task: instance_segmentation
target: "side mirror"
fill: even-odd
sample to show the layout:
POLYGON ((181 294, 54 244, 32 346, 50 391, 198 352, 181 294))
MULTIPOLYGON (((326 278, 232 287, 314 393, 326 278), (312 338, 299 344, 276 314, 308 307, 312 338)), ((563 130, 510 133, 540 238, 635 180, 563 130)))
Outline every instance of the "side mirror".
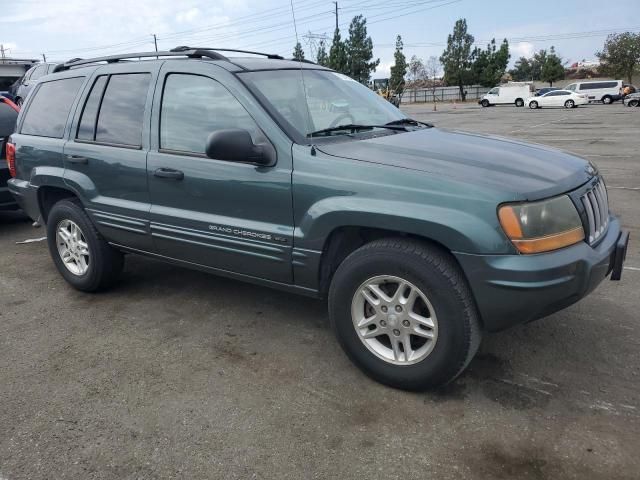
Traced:
POLYGON ((262 165, 269 165, 273 164, 275 154, 271 146, 254 145, 251 137, 248 131, 243 129, 224 129, 214 131, 208 136, 205 147, 205 152, 208 157, 213 159, 231 161, 251 163, 262 165))

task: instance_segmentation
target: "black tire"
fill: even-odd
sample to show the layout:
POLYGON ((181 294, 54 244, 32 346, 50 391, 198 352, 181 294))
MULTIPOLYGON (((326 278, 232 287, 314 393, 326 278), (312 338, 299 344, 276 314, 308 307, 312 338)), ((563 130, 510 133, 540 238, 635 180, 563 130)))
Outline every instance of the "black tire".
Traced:
POLYGON ((464 370, 475 354, 481 341, 481 331, 479 317, 472 294, 466 280, 457 264, 450 254, 439 248, 419 241, 393 238, 374 241, 361 247, 346 258, 339 267, 332 280, 329 293, 329 310, 332 326, 340 344, 352 361, 370 377, 386 385, 407 390, 420 391, 441 386, 453 380, 464 370), (432 351, 423 359, 416 363, 405 365, 393 364, 377 356, 368 349, 360 339, 352 320, 351 311, 354 296, 364 281, 382 275, 387 275, 399 277, 410 282, 427 295, 437 316, 437 339, 432 351))
POLYGON ((538 102, 536 101, 531 101, 529 104, 529 108, 531 109, 535 109, 539 108, 538 102))
POLYGON ((628 104, 629 107, 636 107, 640 106, 640 100, 630 100, 628 104))
POLYGON ((524 100, 519 98, 515 100, 515 106, 518 107, 523 107, 524 105, 524 100))
POLYGON ((487 100, 485 99, 481 101, 481 106, 486 108, 490 106, 490 102, 487 100))
POLYGON ((50 254, 58 270, 65 280, 75 288, 82 291, 91 292, 102 290, 112 285, 117 279, 122 270, 125 258, 121 252, 111 247, 103 238, 97 230, 77 199, 66 199, 60 201, 53 206, 50 212, 47 223, 47 238, 50 254), (66 267, 59 253, 56 238, 57 227, 65 220, 69 220, 73 222, 80 228, 88 246, 90 254, 87 271, 81 275, 74 274, 66 267))
POLYGON ((566 109, 573 108, 576 106, 574 101, 572 100, 567 100, 564 105, 566 109))
POLYGON ((607 105, 612 103, 613 101, 612 97, 608 95, 605 95, 602 99, 602 103, 607 105))

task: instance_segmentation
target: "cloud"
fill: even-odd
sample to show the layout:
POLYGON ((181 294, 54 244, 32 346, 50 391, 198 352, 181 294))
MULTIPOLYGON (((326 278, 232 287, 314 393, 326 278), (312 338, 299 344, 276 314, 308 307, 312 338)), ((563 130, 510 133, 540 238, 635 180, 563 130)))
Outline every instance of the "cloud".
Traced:
POLYGON ((527 58, 532 57, 535 51, 535 47, 533 43, 527 42, 519 42, 514 44, 510 45, 510 49, 512 58, 512 60, 516 60, 521 57, 525 57, 527 58))
POLYGON ((198 16, 201 16, 201 12, 199 8, 194 7, 184 11, 179 12, 176 16, 177 22, 181 24, 188 23, 192 23, 198 19, 198 16))

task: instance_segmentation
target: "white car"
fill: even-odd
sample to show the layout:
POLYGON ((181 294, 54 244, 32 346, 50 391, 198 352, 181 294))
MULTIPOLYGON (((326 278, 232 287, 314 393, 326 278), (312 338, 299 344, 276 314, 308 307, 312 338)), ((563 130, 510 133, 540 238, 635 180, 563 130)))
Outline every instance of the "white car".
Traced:
POLYGON ((589 103, 588 95, 581 94, 566 90, 554 90, 540 96, 527 98, 526 104, 532 109, 535 109, 543 107, 558 107, 573 108, 579 105, 584 105, 589 103))

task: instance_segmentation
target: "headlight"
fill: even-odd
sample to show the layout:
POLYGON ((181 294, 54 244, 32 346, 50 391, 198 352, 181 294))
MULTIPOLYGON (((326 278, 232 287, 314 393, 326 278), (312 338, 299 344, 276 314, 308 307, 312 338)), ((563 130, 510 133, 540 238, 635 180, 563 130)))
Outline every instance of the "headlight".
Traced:
POLYGON ((506 234, 520 253, 528 254, 545 252, 558 249, 578 243, 584 239, 584 231, 581 220, 575 207, 568 196, 562 196, 538 202, 502 205, 498 210, 498 214, 501 225, 506 234))

